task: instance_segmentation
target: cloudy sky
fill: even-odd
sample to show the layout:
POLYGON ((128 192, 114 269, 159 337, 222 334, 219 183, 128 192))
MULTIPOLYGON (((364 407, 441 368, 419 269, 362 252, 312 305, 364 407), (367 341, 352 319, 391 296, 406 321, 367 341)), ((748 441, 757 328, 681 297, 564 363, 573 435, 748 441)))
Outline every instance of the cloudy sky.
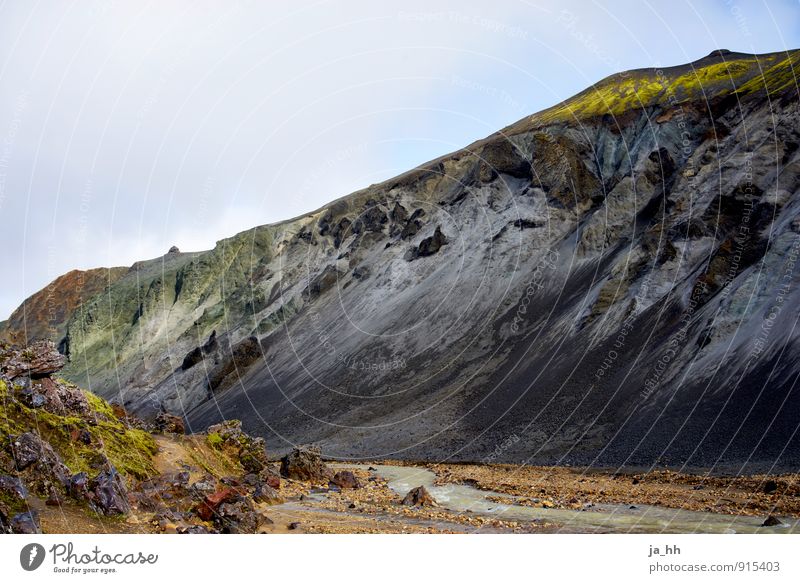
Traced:
POLYGON ((378 2, 189 0, 87 1, 7 0, 0 3, 0 253, 0 320, 26 297, 69 269, 121 265, 162 255, 173 244, 186 251, 211 248, 217 240, 253 226, 288 218, 314 209, 335 198, 463 146, 533 112, 553 104, 620 69, 688 63, 718 48, 761 53, 800 47, 800 3, 796 0, 761 2, 740 0, 647 2, 481 1, 402 1, 402 9, 378 2))

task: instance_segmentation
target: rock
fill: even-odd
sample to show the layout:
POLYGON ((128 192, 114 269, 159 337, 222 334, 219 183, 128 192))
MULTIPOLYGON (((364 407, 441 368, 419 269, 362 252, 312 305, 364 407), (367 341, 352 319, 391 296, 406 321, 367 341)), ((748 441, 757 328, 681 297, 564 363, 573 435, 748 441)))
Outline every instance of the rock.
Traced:
POLYGON ((185 371, 193 367, 204 359, 204 355, 202 347, 196 347, 185 356, 181 366, 181 370, 185 371))
POLYGON ((220 362, 212 369, 208 373, 209 388, 212 392, 225 389, 242 375, 250 365, 259 360, 262 356, 261 346, 257 337, 251 336, 241 341, 228 350, 224 350, 220 362))
POLYGON ((28 494, 27 488, 19 478, 6 475, 0 475, 0 500, 12 506, 21 505, 25 505, 28 494))
POLYGON ((769 494, 775 492, 778 488, 778 483, 773 480, 768 480, 764 483, 762 491, 767 494, 769 494))
POLYGON ((154 423, 156 431, 164 433, 179 434, 185 434, 185 426, 182 418, 165 412, 161 412, 155 418, 154 423))
POLYGON ((277 504, 282 504, 284 500, 275 489, 266 484, 258 484, 252 496, 253 500, 258 503, 264 503, 272 505, 277 504))
POLYGON ((180 253, 180 249, 176 246, 171 246, 168 252, 168 254, 176 254, 180 253))
POLYGON ((439 505, 423 485, 410 490, 402 501, 402 505, 411 506, 437 507, 439 505))
POLYGON ((438 225, 433 235, 422 240, 418 247, 409 249, 405 255, 405 260, 410 261, 420 257, 427 257, 438 253, 442 246, 449 244, 447 238, 438 225))
POLYGON ((220 505, 224 503, 231 503, 241 498, 242 494, 238 489, 231 487, 226 487, 204 497, 202 503, 197 506, 195 511, 201 519, 208 521, 214 518, 218 511, 220 505))
POLYGON ((41 528, 38 514, 34 509, 26 512, 15 515, 10 522, 10 526, 13 533, 18 534, 41 534, 41 528))
POLYGON ((331 473, 322 460, 319 448, 311 446, 295 448, 291 453, 282 458, 281 463, 280 473, 283 477, 301 481, 320 482, 325 481, 331 473))
POLYGON ((55 373, 62 369, 66 363, 66 358, 58 352, 53 342, 48 340, 31 343, 27 348, 6 350, 0 363, 0 375, 9 380, 13 380, 24 375, 34 379, 45 377, 55 373))
POLYGON ((376 204, 372 204, 357 219, 353 226, 353 232, 357 234, 364 232, 382 232, 384 224, 388 222, 388 217, 376 204))
POLYGON ((11 441, 11 453, 18 470, 24 470, 38 461, 42 456, 42 441, 38 436, 32 433, 25 433, 11 441))
POLYGON ((36 387, 28 386, 21 389, 17 394, 17 398, 25 405, 30 408, 36 409, 44 407, 47 401, 45 395, 36 387))
POLYGON ((232 502, 227 502, 220 504, 214 518, 215 523, 223 533, 238 534, 254 534, 263 523, 263 519, 260 513, 255 510, 250 500, 246 498, 242 497, 232 502))
POLYGON ((294 530, 298 529, 301 525, 301 523, 299 522, 292 522, 287 525, 288 530, 294 530))
POLYGON ((253 437, 241 430, 241 420, 232 419, 209 427, 206 432, 215 447, 225 450, 231 455, 237 457, 246 472, 259 474, 265 471, 267 476, 272 472, 268 470, 268 461, 264 439, 260 437, 253 437))
POLYGON ((89 489, 89 482, 87 474, 84 472, 80 472, 73 475, 69 480, 67 488, 67 491, 70 496, 79 501, 87 501, 91 499, 91 495, 89 489))
POLYGON ((272 468, 266 468, 260 472, 259 477, 263 482, 272 488, 276 489, 280 489, 281 485, 280 480, 280 476, 272 468))
POLYGON ((181 526, 176 529, 176 534, 210 534, 218 532, 214 530, 202 525, 193 525, 191 526, 181 526))
POLYGON ((763 522, 761 526, 764 527, 768 527, 777 526, 783 524, 779 519, 771 515, 769 515, 763 522))
POLYGON ((101 472, 90 482, 90 489, 92 493, 92 504, 101 514, 108 515, 127 514, 130 510, 130 506, 127 499, 127 490, 122 478, 114 467, 101 472))
POLYGON ((342 489, 356 489, 362 487, 354 474, 348 470, 343 470, 338 472, 331 478, 330 483, 331 485, 336 486, 342 489))
POLYGON ((487 181, 491 180, 495 172, 509 175, 518 178, 531 180, 533 174, 530 160, 507 138, 497 138, 486 144, 481 153, 482 163, 489 167, 480 171, 481 179, 487 181))
POLYGON ((51 489, 48 497, 45 503, 48 506, 61 506, 63 502, 62 498, 59 494, 55 489, 51 489))
POLYGON ((10 450, 17 470, 26 472, 28 485, 33 484, 35 491, 46 494, 52 486, 66 487, 69 481, 69 470, 50 444, 40 438, 37 434, 29 432, 13 438, 10 443, 10 450))

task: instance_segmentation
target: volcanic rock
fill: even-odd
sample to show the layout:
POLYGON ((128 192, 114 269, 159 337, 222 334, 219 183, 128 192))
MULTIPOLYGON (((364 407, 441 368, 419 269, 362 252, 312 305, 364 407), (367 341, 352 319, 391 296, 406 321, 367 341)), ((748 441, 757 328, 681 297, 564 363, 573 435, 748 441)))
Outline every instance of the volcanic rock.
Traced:
POLYGON ((407 493, 403 499, 401 504, 408 506, 435 507, 439 505, 424 486, 418 486, 407 493))

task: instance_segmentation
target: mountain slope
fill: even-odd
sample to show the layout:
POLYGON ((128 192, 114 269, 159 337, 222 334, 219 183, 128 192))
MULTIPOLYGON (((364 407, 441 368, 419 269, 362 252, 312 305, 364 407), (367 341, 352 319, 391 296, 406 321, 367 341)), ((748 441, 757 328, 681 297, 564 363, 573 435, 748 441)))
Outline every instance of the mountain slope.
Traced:
POLYGON ((317 441, 329 456, 427 458, 614 465, 662 463, 735 469, 744 464, 795 468, 800 464, 796 263, 800 242, 798 51, 757 56, 719 51, 686 66, 625 72, 606 79, 561 104, 527 118, 471 146, 290 221, 259 227, 218 243, 213 251, 168 256, 136 265, 104 293, 84 303, 71 317, 63 342, 70 359, 65 376, 148 417, 163 408, 186 416, 194 431, 225 418, 242 418, 248 431, 266 437, 269 450, 284 450, 292 443, 317 441))
POLYGON ((0 323, 0 341, 25 345, 36 340, 48 339, 57 342, 64 338, 68 321, 78 307, 86 301, 102 292, 126 273, 127 267, 89 269, 85 271, 74 270, 57 278, 42 290, 34 294, 12 313, 8 320, 0 323))

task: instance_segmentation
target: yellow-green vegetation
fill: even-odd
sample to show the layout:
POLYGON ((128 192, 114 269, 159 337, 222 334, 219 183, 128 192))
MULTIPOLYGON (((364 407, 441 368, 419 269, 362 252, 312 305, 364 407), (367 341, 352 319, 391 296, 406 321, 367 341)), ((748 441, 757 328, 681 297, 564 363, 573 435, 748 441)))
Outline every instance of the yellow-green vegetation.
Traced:
POLYGON ((736 93, 743 94, 766 90, 770 95, 796 87, 800 52, 794 52, 788 56, 777 54, 757 58, 753 57, 733 58, 729 60, 695 67, 678 75, 668 69, 663 71, 649 70, 633 71, 608 78, 568 100, 534 116, 533 120, 547 123, 586 119, 606 115, 618 116, 628 111, 655 105, 675 105, 689 100, 716 97, 736 93))
POLYGON ((220 478, 227 475, 233 475, 242 473, 242 468, 234 456, 227 455, 221 448, 222 444, 222 437, 218 434, 212 433, 205 439, 210 448, 186 448, 192 460, 207 473, 215 477, 220 478), (218 442, 211 437, 215 435, 218 440, 218 442))
POLYGON ((740 93, 749 93, 762 90, 766 90, 770 96, 783 91, 793 89, 797 90, 800 83, 798 77, 800 74, 800 52, 795 52, 787 58, 768 68, 761 74, 755 76, 740 87, 737 92, 740 93))
POLYGON ((89 420, 73 416, 59 415, 40 409, 31 409, 12 396, 6 384, 0 381, 0 439, 5 440, 9 436, 31 431, 37 432, 52 445, 72 472, 85 471, 91 475, 97 471, 94 467, 103 455, 123 474, 140 479, 156 474, 152 459, 158 448, 152 436, 143 430, 128 427, 115 417, 109 404, 94 394, 84 391, 95 418, 89 420), (80 438, 82 432, 88 432, 91 441, 86 445, 80 438))
POLYGON ((219 433, 213 432, 208 434, 207 441, 210 446, 215 449, 221 449, 224 440, 219 433))

